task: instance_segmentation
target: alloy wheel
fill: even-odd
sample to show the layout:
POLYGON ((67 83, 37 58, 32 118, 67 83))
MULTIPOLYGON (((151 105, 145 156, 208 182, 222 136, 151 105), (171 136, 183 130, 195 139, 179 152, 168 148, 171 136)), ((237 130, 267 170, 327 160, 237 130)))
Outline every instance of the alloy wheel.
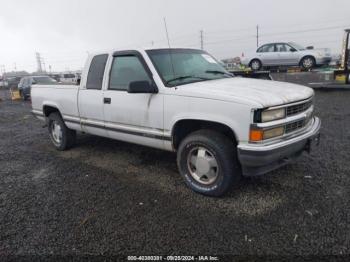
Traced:
POLYGON ((60 145, 62 141, 62 129, 61 127, 56 121, 52 121, 51 126, 51 134, 53 141, 55 144, 60 145))
POLYGON ((202 184, 207 185, 211 184, 218 178, 219 168, 218 163, 213 153, 204 147, 199 146, 192 149, 189 153, 187 159, 187 164, 189 172, 193 179, 202 184))

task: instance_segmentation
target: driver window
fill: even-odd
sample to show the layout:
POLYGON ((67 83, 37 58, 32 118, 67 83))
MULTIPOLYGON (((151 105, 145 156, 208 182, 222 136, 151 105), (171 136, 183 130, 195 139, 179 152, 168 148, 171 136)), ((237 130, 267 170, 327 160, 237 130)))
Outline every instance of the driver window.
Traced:
POLYGON ((146 71, 144 67, 138 57, 133 55, 129 55, 125 56, 118 56, 114 58, 111 70, 110 77, 109 90, 127 90, 128 86, 129 86, 130 82, 139 81, 147 81, 151 83, 151 80, 146 71))
POLYGON ((280 43, 282 44, 276 44, 276 52, 287 52, 288 50, 288 48, 286 44, 280 43))

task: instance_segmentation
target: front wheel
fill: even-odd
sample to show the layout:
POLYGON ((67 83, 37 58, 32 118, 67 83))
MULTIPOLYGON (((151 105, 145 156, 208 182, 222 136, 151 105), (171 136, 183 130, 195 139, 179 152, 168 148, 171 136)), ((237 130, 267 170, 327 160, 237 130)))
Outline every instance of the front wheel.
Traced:
POLYGON ((311 57, 312 56, 307 56, 302 59, 300 63, 302 67, 303 68, 307 70, 312 69, 314 66, 315 68, 316 61, 315 63, 315 58, 311 57))
POLYGON ((200 130, 188 135, 181 143, 177 155, 178 168, 186 183, 190 188, 196 192, 209 196, 221 196, 226 192, 235 184, 237 184, 241 176, 241 168, 237 156, 235 143, 222 134, 211 130, 200 130))
POLYGON ((261 69, 262 68, 262 64, 260 60, 256 59, 255 59, 251 61, 250 66, 253 71, 257 71, 261 69))
POLYGON ((62 118, 59 113, 55 112, 49 115, 48 128, 49 134, 52 142, 57 150, 63 151, 73 146, 75 142, 76 138, 76 133, 75 131, 68 128, 65 124, 62 118))

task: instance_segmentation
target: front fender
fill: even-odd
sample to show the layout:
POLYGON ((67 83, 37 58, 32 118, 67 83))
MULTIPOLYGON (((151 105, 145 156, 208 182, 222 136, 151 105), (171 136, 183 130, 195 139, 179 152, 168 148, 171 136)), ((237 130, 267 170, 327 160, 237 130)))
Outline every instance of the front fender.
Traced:
POLYGON ((244 141, 248 141, 250 123, 252 118, 251 109, 249 106, 245 105, 211 99, 204 99, 189 97, 174 96, 169 98, 164 102, 167 106, 167 110, 165 110, 164 119, 165 134, 171 136, 176 123, 182 120, 199 120, 219 123, 225 125, 231 129, 235 135, 237 142, 244 141))

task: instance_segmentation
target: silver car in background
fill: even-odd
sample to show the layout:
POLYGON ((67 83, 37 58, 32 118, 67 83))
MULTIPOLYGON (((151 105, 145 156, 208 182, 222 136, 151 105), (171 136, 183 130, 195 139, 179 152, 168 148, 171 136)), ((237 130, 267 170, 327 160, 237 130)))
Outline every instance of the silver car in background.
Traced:
POLYGON ((322 65, 329 64, 332 58, 331 54, 330 49, 326 48, 318 49, 313 49, 313 47, 305 48, 293 42, 283 43, 285 42, 280 42, 276 43, 271 43, 263 45, 259 47, 254 55, 246 57, 242 62, 245 65, 250 67, 254 70, 258 70, 263 67, 280 66, 300 66, 305 69, 310 69, 316 66, 322 65))

